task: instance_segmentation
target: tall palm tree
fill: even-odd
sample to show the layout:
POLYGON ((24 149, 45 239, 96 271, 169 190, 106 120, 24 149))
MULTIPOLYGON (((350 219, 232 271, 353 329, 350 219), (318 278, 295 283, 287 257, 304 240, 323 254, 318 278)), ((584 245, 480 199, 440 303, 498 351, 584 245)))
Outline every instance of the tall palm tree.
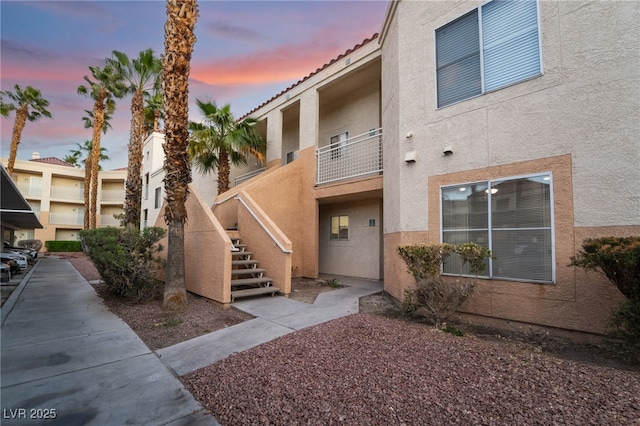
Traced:
POLYGON ((17 154, 18 146, 21 140, 21 135, 27 120, 31 122, 37 121, 42 117, 51 118, 51 114, 47 109, 49 102, 43 98, 40 90, 28 86, 23 90, 17 83, 14 87, 15 92, 7 91, 3 91, 2 93, 0 110, 3 116, 8 117, 10 111, 15 110, 16 114, 13 129, 9 158, 7 166, 7 170, 10 176, 13 170, 17 154), (5 96, 14 102, 5 103, 4 98, 5 96))
POLYGON ((165 49, 163 57, 163 102, 165 114, 165 159, 164 163, 165 175, 164 181, 167 205, 164 216, 168 229, 168 244, 166 278, 163 305, 165 309, 178 310, 186 308, 185 256, 184 251, 184 225, 187 219, 187 213, 185 203, 188 196, 188 184, 192 181, 187 147, 189 142, 188 123, 188 83, 191 57, 196 40, 194 30, 198 17, 197 0, 167 0, 166 7, 167 19, 165 25, 165 49))
POLYGON ((229 189, 230 164, 247 165, 247 155, 253 155, 260 161, 264 161, 266 148, 266 141, 261 137, 256 128, 257 120, 250 117, 239 122, 235 120, 231 112, 231 108, 228 104, 220 108, 213 102, 206 102, 195 100, 203 116, 203 123, 189 122, 189 128, 192 134, 189 146, 189 153, 195 167, 202 173, 208 173, 218 168, 218 194, 225 192, 229 189))
POLYGON ((159 58, 155 57, 152 49, 148 49, 139 53, 137 58, 130 60, 125 53, 114 50, 111 62, 119 70, 127 84, 127 91, 132 94, 131 107, 131 122, 128 158, 128 171, 126 183, 125 208, 125 223, 127 227, 139 228, 142 192, 141 170, 143 154, 143 141, 145 134, 144 97, 149 95, 149 90, 159 88, 162 69, 162 64, 159 58))
MULTIPOLYGON (((84 187, 84 229, 89 229, 90 225, 91 211, 90 193, 91 189, 92 169, 91 157, 92 147, 92 141, 90 140, 85 142, 85 146, 89 148, 84 161, 85 178, 84 187)), ((110 121, 115 110, 115 102, 108 102, 104 113, 102 129, 103 134, 106 134, 107 130, 111 128, 110 121)), ((86 116, 82 117, 85 129, 93 129, 94 121, 94 116, 93 111, 85 110, 86 116)), ((107 149, 100 147, 101 156, 99 160, 102 159, 102 152, 107 149)), ((100 165, 97 170, 101 170, 100 165)))
POLYGON ((79 86, 77 90, 79 94, 85 95, 91 97, 94 101, 93 112, 93 124, 92 153, 91 158, 86 167, 90 169, 90 182, 91 190, 90 211, 88 225, 85 222, 85 228, 96 228, 97 204, 98 178, 98 169, 100 152, 101 132, 103 128, 105 120, 105 113, 111 114, 115 109, 115 98, 120 98, 124 96, 126 92, 126 88, 118 69, 114 67, 107 61, 103 68, 97 67, 89 67, 93 80, 85 75, 84 79, 88 84, 88 86, 83 85, 79 86))

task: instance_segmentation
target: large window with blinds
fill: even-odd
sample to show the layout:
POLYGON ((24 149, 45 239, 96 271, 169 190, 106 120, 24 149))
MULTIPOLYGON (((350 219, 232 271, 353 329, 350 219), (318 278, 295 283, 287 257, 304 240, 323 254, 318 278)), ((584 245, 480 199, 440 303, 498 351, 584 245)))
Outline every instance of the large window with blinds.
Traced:
POLYGON ((436 30, 436 56, 437 106, 442 107, 540 75, 542 71, 538 11, 538 0, 493 0, 436 30))
MULTIPOLYGON (((520 281, 543 282, 551 283, 555 281, 553 229, 552 174, 547 173, 536 175, 478 182, 442 187, 441 192, 442 220, 442 242, 454 244, 472 242, 489 247, 492 251, 494 258, 487 261, 485 272, 486 277, 520 281)), ((453 256, 446 263, 443 270, 444 274, 469 274, 459 260, 453 256)))

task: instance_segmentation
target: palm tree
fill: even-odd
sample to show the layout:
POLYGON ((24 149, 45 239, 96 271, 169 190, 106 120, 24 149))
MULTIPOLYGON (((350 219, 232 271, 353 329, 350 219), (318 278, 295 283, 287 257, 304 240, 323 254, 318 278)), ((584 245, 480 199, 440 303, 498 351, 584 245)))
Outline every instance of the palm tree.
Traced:
POLYGON ((98 167, 100 152, 101 133, 105 122, 105 113, 111 115, 115 109, 115 102, 114 98, 121 98, 126 93, 126 87, 122 81, 122 77, 117 68, 106 62, 104 68, 94 67, 89 67, 93 80, 85 75, 84 79, 88 84, 88 86, 80 85, 77 90, 79 94, 90 96, 94 101, 94 105, 92 113, 93 121, 92 154, 86 168, 90 168, 89 180, 91 189, 90 212, 87 225, 87 214, 85 208, 85 228, 96 228, 97 204, 98 178, 98 167))
POLYGON ((40 90, 28 86, 23 90, 17 83, 14 87, 15 92, 7 91, 2 91, 0 111, 4 117, 8 117, 10 111, 15 110, 16 114, 13 129, 9 158, 7 166, 7 170, 10 176, 13 170, 17 154, 18 146, 21 140, 21 135, 27 121, 34 122, 39 120, 43 116, 51 119, 51 114, 47 109, 49 102, 42 97, 40 90), (4 102, 5 96, 14 101, 9 103, 4 102))
POLYGON ((184 225, 187 219, 187 213, 185 203, 188 196, 188 184, 192 181, 187 147, 189 142, 188 123, 188 81, 191 57, 196 40, 194 30, 198 17, 197 0, 167 0, 166 7, 167 19, 165 25, 165 51, 163 57, 163 102, 165 114, 165 159, 164 164, 165 176, 164 181, 167 205, 163 216, 168 227, 168 244, 166 278, 163 305, 165 309, 178 310, 186 308, 185 256, 184 251, 184 225))
MULTIPOLYGON (((67 162, 74 165, 85 164, 92 150, 92 145, 91 140, 85 140, 84 144, 76 143, 77 147, 76 149, 72 149, 68 155, 63 158, 63 161, 67 162), (82 159, 83 155, 86 158, 82 159)), ((100 161, 104 161, 109 159, 109 157, 106 153, 107 149, 101 146, 100 151, 100 161)), ((101 166, 99 166, 99 170, 103 170, 101 166)))
POLYGON ((146 105, 144 111, 144 115, 145 129, 147 132, 147 134, 153 131, 158 131, 159 127, 159 121, 164 118, 163 115, 162 106, 163 96, 161 91, 156 91, 153 95, 146 98, 145 101, 146 105))
POLYGON ((260 162, 265 160, 266 141, 261 137, 256 128, 257 120, 250 117, 239 122, 235 120, 231 112, 231 108, 228 104, 220 108, 213 102, 206 102, 195 100, 203 116, 203 123, 190 122, 189 127, 191 131, 191 140, 189 146, 189 153, 194 165, 198 171, 205 174, 218 168, 218 194, 228 191, 229 187, 230 164, 247 165, 247 155, 253 154, 260 162))
POLYGON ((144 97, 149 95, 149 89, 159 89, 162 66, 160 59, 156 58, 152 49, 141 51, 136 59, 130 60, 126 54, 114 50, 111 62, 119 70, 128 86, 127 91, 132 94, 131 107, 131 122, 128 161, 128 171, 126 183, 125 208, 125 222, 127 227, 139 228, 142 191, 141 171, 143 152, 143 142, 145 130, 144 103, 144 97))
MULTIPOLYGON (((90 196, 92 172, 91 157, 92 141, 87 141, 84 146, 90 148, 84 161, 85 178, 84 187, 84 229, 89 229, 90 225, 91 209, 90 196)), ((115 102, 108 102, 105 110, 102 128, 103 134, 106 134, 107 130, 111 128, 110 121, 115 110, 115 102)), ((82 120, 86 129, 93 129, 94 117, 93 111, 85 110, 86 116, 82 117, 82 120)), ((102 160, 102 152, 107 149, 100 147, 101 158, 102 160)), ((101 170, 101 166, 98 166, 98 170, 101 170)))

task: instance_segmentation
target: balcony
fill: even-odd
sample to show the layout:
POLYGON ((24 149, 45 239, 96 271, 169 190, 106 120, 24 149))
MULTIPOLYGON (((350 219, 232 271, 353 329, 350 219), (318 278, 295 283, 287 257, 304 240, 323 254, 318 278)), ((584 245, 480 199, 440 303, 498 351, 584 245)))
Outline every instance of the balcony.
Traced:
POLYGON ((116 227, 120 227, 121 223, 119 219, 114 218, 113 215, 101 215, 100 218, 100 226, 103 227, 107 226, 116 227))
MULTIPOLYGON (((101 201, 110 202, 119 202, 124 203, 125 199, 125 191, 122 189, 103 189, 101 192, 101 198, 100 196, 101 201)), ((148 197, 144 198, 147 199, 148 197)), ((147 190, 148 192, 148 187, 147 190)))
POLYGON ((34 197, 41 197, 41 185, 35 185, 27 183, 18 182, 17 187, 19 191, 25 198, 34 197))
POLYGON ((84 188, 79 186, 72 187, 70 186, 52 186, 50 193, 51 198, 68 200, 73 201, 77 201, 84 202, 84 188))
POLYGON ((381 173, 383 169, 382 129, 380 128, 321 148, 316 149, 317 167, 317 176, 316 183, 320 185, 346 179, 381 173))
POLYGON ((77 225, 82 226, 84 223, 84 213, 65 213, 51 212, 49 216, 49 223, 59 225, 77 225))

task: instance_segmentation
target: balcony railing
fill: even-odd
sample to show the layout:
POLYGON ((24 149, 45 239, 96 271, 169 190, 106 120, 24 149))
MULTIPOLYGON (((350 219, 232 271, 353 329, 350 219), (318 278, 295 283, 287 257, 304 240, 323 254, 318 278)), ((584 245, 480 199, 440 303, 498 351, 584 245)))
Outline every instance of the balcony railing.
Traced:
POLYGON ((246 181, 260 174, 267 169, 265 168, 262 168, 255 170, 242 175, 237 176, 235 179, 235 186, 237 186, 246 181))
POLYGON ((100 226, 108 226, 117 227, 121 226, 121 224, 120 220, 113 217, 113 215, 105 214, 107 215, 101 215, 100 218, 100 226))
POLYGON ((66 225, 84 225, 84 218, 83 214, 75 213, 65 213, 51 212, 49 216, 49 224, 66 225))
POLYGON ((28 183, 23 183, 21 182, 17 184, 17 187, 20 193, 25 197, 40 197, 41 195, 41 187, 38 185, 32 185, 28 183))
POLYGON ((382 133, 382 129, 378 128, 346 140, 316 149, 317 165, 317 184, 322 184, 350 178, 359 177, 383 172, 382 133))
POLYGON ((51 198, 62 199, 77 201, 84 201, 84 188, 82 187, 51 186, 50 194, 51 198))
POLYGON ((101 201, 105 201, 124 202, 125 198, 125 191, 121 189, 105 190, 103 189, 101 192, 101 201))

